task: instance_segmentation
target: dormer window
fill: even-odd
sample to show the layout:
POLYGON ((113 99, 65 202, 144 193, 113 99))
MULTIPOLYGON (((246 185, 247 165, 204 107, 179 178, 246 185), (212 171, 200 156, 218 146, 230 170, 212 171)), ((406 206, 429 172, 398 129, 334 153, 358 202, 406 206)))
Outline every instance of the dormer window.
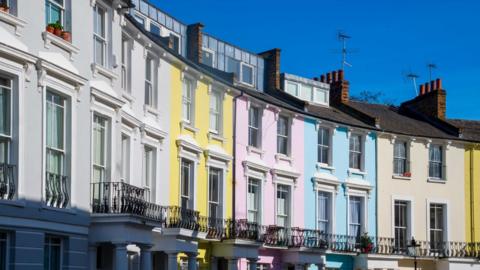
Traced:
POLYGON ((311 86, 306 85, 302 85, 302 99, 309 101, 312 101, 312 95, 313 87, 311 86))
POLYGON ((150 32, 155 35, 158 36, 160 36, 160 27, 158 25, 151 23, 150 24, 150 32))
POLYGON ((211 67, 215 67, 215 57, 214 59, 215 53, 209 49, 205 48, 203 48, 202 51, 202 63, 211 67))
POLYGON ((291 82, 287 82, 286 91, 288 93, 296 97, 298 97, 299 93, 299 85, 296 83, 291 82))
POLYGON ((254 78, 253 76, 254 72, 253 71, 253 67, 249 65, 242 62, 241 65, 241 75, 240 73, 241 82, 249 85, 253 86, 254 82, 254 78))
POLYGON ((180 38, 176 35, 171 33, 170 36, 170 37, 172 41, 172 49, 176 52, 180 53, 180 38))
POLYGON ((329 93, 327 90, 319 88, 315 88, 314 91, 314 102, 320 104, 328 105, 329 103, 329 93))

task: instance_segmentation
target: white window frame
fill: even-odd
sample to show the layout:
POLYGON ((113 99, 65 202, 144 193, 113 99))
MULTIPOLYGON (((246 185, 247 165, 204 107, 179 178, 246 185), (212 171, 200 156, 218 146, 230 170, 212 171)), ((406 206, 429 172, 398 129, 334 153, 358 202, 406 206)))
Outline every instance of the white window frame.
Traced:
POLYGON ((146 196, 148 201, 152 200, 153 190, 155 186, 156 175, 157 161, 156 163, 157 155, 157 148, 154 146, 146 144, 143 144, 143 149, 142 154, 143 156, 142 161, 143 159, 142 165, 143 163, 142 170, 142 186, 146 192, 145 196, 146 196), (148 152, 151 152, 151 156, 150 165, 147 164, 147 156, 148 152), (150 170, 150 172, 147 172, 148 167, 150 170), (150 175, 150 177, 147 176, 150 175))
POLYGON ((106 182, 110 182, 109 175, 109 157, 110 149, 109 138, 112 134, 111 129, 111 118, 108 117, 97 112, 94 112, 92 117, 92 148, 96 146, 93 144, 94 140, 93 131, 94 131, 95 119, 97 117, 103 119, 105 122, 105 126, 103 127, 104 131, 104 148, 103 159, 105 164, 95 164, 93 157, 95 153, 95 149, 92 149, 92 179, 93 181, 94 168, 98 168, 103 170, 103 176, 104 174, 103 180, 99 181, 98 183, 106 182))
POLYGON ((426 203, 426 211, 427 221, 426 232, 428 241, 431 241, 430 236, 430 206, 433 204, 438 204, 443 206, 443 241, 445 242, 449 241, 450 237, 450 213, 449 215, 450 204, 448 200, 440 199, 435 199, 427 198, 426 203))
POLYGON ((225 168, 221 168, 213 166, 208 166, 208 188, 207 193, 208 203, 207 207, 208 217, 212 217, 212 214, 210 212, 210 205, 212 204, 216 204, 217 208, 217 213, 219 208, 222 210, 220 214, 215 216, 218 219, 223 219, 225 216, 225 172, 226 172, 225 168), (212 170, 215 170, 219 172, 219 176, 217 189, 218 195, 218 202, 211 201, 210 198, 211 193, 210 189, 211 173, 212 170))
POLYGON ((313 102, 314 92, 314 86, 310 85, 301 84, 300 82, 300 96, 302 100, 307 100, 305 101, 313 102), (306 88, 310 88, 311 90, 311 91, 308 98, 306 98, 304 92, 306 88))
MULTIPOLYGON (((249 214, 251 212, 255 211, 256 219, 256 223, 258 224, 262 224, 262 210, 263 186, 262 184, 263 180, 255 176, 247 176, 246 178, 247 190, 246 188, 247 194, 246 206, 247 214, 246 219, 248 220, 249 214), (249 205, 249 201, 248 196, 249 192, 250 180, 256 181, 258 185, 257 186, 259 190, 258 195, 258 200, 257 198, 258 203, 257 208, 256 210, 250 210, 249 205)), ((253 221, 249 221, 250 222, 255 222, 253 221)))
POLYGON ((120 148, 120 155, 121 161, 120 159, 121 167, 121 181, 126 183, 130 183, 131 174, 131 166, 132 142, 131 138, 132 139, 130 135, 123 132, 121 134, 120 141, 121 139, 120 148), (124 139, 126 140, 127 144, 127 146, 126 144, 127 149, 124 149, 124 139))
POLYGON ((315 214, 316 219, 316 223, 315 225, 317 230, 320 230, 319 223, 321 221, 319 217, 319 211, 318 207, 319 193, 324 193, 328 194, 329 198, 328 210, 327 219, 328 217, 327 223, 328 221, 327 231, 323 233, 329 234, 333 234, 334 233, 335 213, 334 215, 335 203, 335 192, 330 190, 320 189, 316 189, 315 192, 316 211, 315 214))
POLYGON ((190 125, 190 126, 194 126, 195 122, 195 106, 196 100, 195 96, 196 90, 196 83, 194 79, 188 76, 184 76, 182 84, 182 117, 182 121, 190 125), (188 115, 184 115, 184 113, 183 106, 187 106, 189 110, 188 115), (183 93, 190 93, 190 98, 186 97, 183 93), (188 89, 187 84, 187 82, 191 83, 191 89, 188 89))
POLYGON ((195 200, 195 186, 194 186, 196 175, 196 163, 195 161, 188 158, 181 157, 180 162, 180 206, 182 206, 182 199, 186 199, 187 201, 187 205, 188 209, 190 209, 194 210, 196 205, 195 200), (190 168, 188 184, 188 196, 184 195, 183 192, 183 163, 184 161, 190 164, 190 168))
POLYGON ((63 5, 58 4, 56 1, 48 0, 47 0, 49 7, 46 11, 45 17, 46 16, 50 16, 50 17, 45 19, 47 19, 47 25, 48 23, 49 22, 54 23, 56 22, 51 22, 51 15, 50 11, 51 9, 51 5, 58 7, 60 10, 60 22, 63 27, 65 27, 65 0, 62 0, 63 5))
POLYGON ((361 198, 361 208, 362 214, 361 212, 360 235, 361 235, 365 232, 367 232, 368 224, 368 196, 365 191, 357 190, 352 190, 347 193, 347 235, 352 237, 350 229, 351 220, 350 222, 350 197, 357 197, 361 198))
POLYGON ((251 65, 241 61, 239 61, 240 63, 239 69, 240 67, 239 74, 239 81, 243 84, 253 87, 255 86, 255 70, 254 66, 251 65), (244 82, 243 79, 243 66, 245 66, 249 68, 251 68, 252 72, 252 83, 244 82))
POLYGON ((446 156, 447 152, 446 150, 447 146, 441 143, 429 143, 428 148, 427 154, 428 156, 428 179, 434 181, 436 181, 445 182, 447 178, 446 173, 447 173, 446 168, 446 156), (430 159, 430 151, 432 147, 440 147, 441 153, 441 158, 440 169, 441 177, 434 177, 430 175, 430 164, 433 162, 437 164, 439 164, 436 160, 435 162, 431 160, 430 159))
POLYGON ((300 94, 301 88, 301 84, 297 82, 286 80, 285 79, 285 84, 284 89, 285 87, 285 92, 289 94, 298 98, 302 97, 301 96, 300 94), (296 93, 294 94, 289 92, 288 90, 288 86, 289 84, 297 86, 296 87, 296 93))
POLYGON ((415 202, 414 198, 410 196, 396 195, 392 195, 391 202, 391 235, 395 240, 395 202, 399 201, 406 202, 407 204, 407 240, 414 236, 413 234, 415 231, 415 217, 414 213, 415 207, 415 202))
POLYGON ((331 166, 332 164, 332 146, 333 134, 331 134, 335 131, 332 128, 323 126, 319 126, 317 129, 317 163, 322 167, 327 166, 331 166), (318 136, 321 130, 327 130, 328 132, 328 140, 329 144, 327 145, 320 144, 320 143, 318 140, 318 136), (328 161, 327 163, 319 161, 318 150, 319 147, 326 147, 328 151, 327 153, 327 157, 328 161))
POLYGON ((247 141, 248 146, 260 149, 262 148, 262 121, 263 111, 261 107, 259 106, 254 105, 250 105, 248 109, 248 135, 247 133, 248 139, 247 137, 248 143, 247 141), (250 109, 254 109, 258 110, 258 116, 257 114, 258 120, 257 118, 258 123, 258 127, 251 125, 250 120, 250 109), (250 141, 250 130, 254 128, 257 132, 257 136, 256 141, 257 139, 257 145, 252 145, 250 141))
POLYGON ((124 34, 122 35, 122 39, 121 50, 122 48, 121 57, 121 87, 123 91, 129 94, 131 94, 131 56, 132 49, 131 51, 132 46, 131 45, 132 41, 129 37, 124 34))
POLYGON ((319 87, 313 87, 313 95, 312 93, 313 98, 312 102, 314 102, 314 103, 328 106, 329 104, 329 90, 324 89, 319 87), (318 102, 317 99, 317 90, 325 93, 326 98, 325 102, 318 102))
MULTIPOLYGON (((168 34, 168 36, 172 35, 176 37, 178 40, 178 48, 177 53, 180 54, 181 54, 182 48, 182 43, 181 36, 178 34, 170 30, 168 34)), ((175 48, 171 48, 174 50, 175 50, 175 48)))
POLYGON ((286 186, 288 189, 287 211, 286 215, 282 215, 281 217, 286 218, 286 224, 285 228, 289 228, 292 227, 294 217, 293 208, 293 204, 294 200, 293 195, 294 188, 292 184, 286 182, 280 181, 276 181, 275 184, 275 225, 279 226, 278 221, 279 216, 278 209, 278 189, 279 185, 282 186, 286 186))
MULTIPOLYGON (((202 54, 204 50, 206 52, 210 54, 211 54, 212 58, 212 67, 216 67, 216 52, 213 50, 209 48, 202 46, 202 54)), ((203 64, 207 65, 204 63, 203 63, 203 64)), ((203 59, 203 56, 202 57, 203 59)))
POLYGON ((411 201, 405 200, 401 200, 395 199, 397 200, 393 200, 393 209, 392 213, 393 225, 392 231, 393 229, 393 236, 395 243, 395 248, 401 248, 405 250, 407 249, 408 239, 411 239, 412 233, 411 226, 412 222, 411 221, 412 217, 411 212, 412 210, 411 205, 411 201), (405 226, 397 226, 395 222, 396 218, 396 214, 397 204, 400 205, 400 204, 404 204, 405 210, 405 226), (396 232, 397 228, 403 230, 405 230, 405 243, 402 244, 405 246, 401 247, 402 243, 396 244, 397 241, 396 232))
POLYGON ((162 28, 160 24, 153 21, 152 19, 148 18, 147 17, 148 24, 148 28, 149 26, 148 31, 153 34, 155 34, 151 32, 152 26, 153 25, 159 29, 159 36, 161 36, 162 30, 162 28))
POLYGON ((94 7, 94 15, 96 19, 98 14, 98 9, 102 9, 104 11, 103 26, 103 31, 105 36, 101 37, 100 33, 96 33, 97 24, 96 26, 95 23, 99 23, 95 20, 94 21, 94 29, 93 33, 94 45, 93 52, 94 50, 94 63, 98 65, 103 67, 107 67, 108 65, 108 60, 109 58, 107 53, 108 49, 108 38, 109 34, 108 29, 108 21, 109 13, 108 8, 103 5, 99 4, 98 0, 94 7), (97 53, 95 43, 96 45, 97 40, 101 42, 102 42, 103 46, 102 45, 103 55, 102 63, 97 63, 97 53))
POLYGON ((354 171, 364 172, 365 170, 365 162, 366 136, 360 133, 351 133, 348 137, 348 141, 349 147, 348 145, 349 161, 349 170, 354 171), (353 152, 359 154, 360 154, 360 158, 359 163, 360 161, 360 168, 352 168, 350 165, 351 159, 350 154, 353 152), (351 140, 353 136, 357 136, 361 139, 359 140, 360 144, 360 152, 356 151, 352 151, 350 148, 350 140, 351 140))
POLYGON ((157 83, 158 71, 158 67, 156 59, 156 55, 153 54, 149 52, 146 57, 145 60, 145 98, 144 103, 147 107, 151 108, 156 109, 158 104, 158 92, 157 83), (147 75, 147 65, 151 64, 150 68, 151 76, 150 80, 148 80, 147 75), (150 90, 148 94, 152 96, 148 97, 147 94, 147 86, 149 86, 149 90, 150 90))
POLYGON ((403 176, 406 172, 410 172, 410 164, 409 166, 410 160, 410 142, 407 140, 399 140, 397 139, 393 141, 392 146, 392 150, 393 163, 392 174, 395 176, 403 176), (396 173, 395 170, 395 165, 396 159, 402 159, 404 160, 405 172, 403 173, 396 173), (395 146, 400 143, 405 145, 405 157, 396 156, 395 151, 395 146))
POLYGON ((218 135, 221 135, 223 130, 223 100, 224 100, 223 95, 224 94, 217 90, 212 90, 209 97, 209 132, 211 132, 218 135), (211 107, 211 99, 212 97, 218 100, 217 101, 218 108, 216 108, 216 111, 213 111, 211 107), (210 122, 212 117, 215 117, 217 122, 217 130, 216 130, 210 126, 210 122))
POLYGON ((276 150, 277 154, 288 156, 292 155, 291 154, 291 143, 292 133, 291 135, 292 127, 291 129, 292 122, 292 118, 287 115, 281 114, 279 116, 278 114, 276 135, 277 143, 277 148, 276 150), (281 118, 285 118, 287 121, 287 135, 280 135, 278 132, 278 126, 281 118), (286 153, 281 153, 277 150, 279 150, 279 137, 286 138, 287 140, 287 146, 286 153))
POLYGON ((13 130, 14 126, 13 125, 13 121, 14 117, 13 116, 15 112, 14 107, 14 98, 13 100, 14 93, 13 89, 14 87, 14 83, 15 83, 13 79, 0 73, 0 78, 5 80, 9 82, 11 86, 7 87, 0 84, 0 88, 9 92, 8 107, 9 107, 8 116, 8 134, 6 133, 0 133, 0 138, 6 141, 7 146, 7 150, 5 163, 10 164, 12 159, 11 154, 12 156, 12 143, 14 131, 13 130))

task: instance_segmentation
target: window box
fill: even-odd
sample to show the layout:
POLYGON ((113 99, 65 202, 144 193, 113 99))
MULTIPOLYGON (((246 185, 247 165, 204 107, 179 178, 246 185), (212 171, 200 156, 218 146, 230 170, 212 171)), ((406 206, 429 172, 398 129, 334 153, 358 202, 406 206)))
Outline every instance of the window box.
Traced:
POLYGON ((410 178, 412 175, 412 173, 410 172, 404 172, 402 176, 405 177, 406 177, 410 178))
POLYGON ((46 49, 50 48, 50 45, 53 44, 61 49, 66 51, 69 53, 70 59, 73 59, 73 54, 77 54, 80 50, 75 46, 68 42, 62 38, 55 35, 48 31, 44 31, 42 34, 42 37, 44 41, 44 45, 46 49))

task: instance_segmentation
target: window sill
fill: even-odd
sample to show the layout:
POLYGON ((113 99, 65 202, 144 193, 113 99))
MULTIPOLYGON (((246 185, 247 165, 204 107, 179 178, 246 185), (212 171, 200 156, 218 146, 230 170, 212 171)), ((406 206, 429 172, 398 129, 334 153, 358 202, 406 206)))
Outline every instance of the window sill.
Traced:
POLYGON ((0 205, 2 205, 9 206, 20 207, 24 208, 26 205, 25 201, 17 200, 18 199, 14 199, 12 200, 0 200, 0 205))
POLYGON ((291 158, 291 157, 284 154, 278 153, 276 154, 275 155, 275 159, 277 163, 280 161, 285 161, 290 163, 291 165, 293 162, 293 158, 291 158))
POLYGON ((180 126, 182 130, 187 130, 195 134, 196 135, 198 133, 199 129, 194 127, 194 126, 191 125, 191 123, 184 120, 183 119, 180 123, 180 126))
POLYGON ((93 78, 97 77, 98 74, 100 74, 107 77, 108 78, 113 81, 117 79, 117 75, 112 70, 102 66, 92 62, 91 67, 93 74, 93 78))
POLYGON ((261 156, 262 159, 263 157, 265 153, 266 152, 261 149, 253 146, 247 146, 247 153, 250 154, 257 154, 261 156))
POLYGON ((159 115, 159 111, 155 108, 149 105, 146 105, 145 103, 144 107, 144 111, 145 113, 149 113, 157 117, 159 115))
POLYGON ((427 178, 427 182, 435 183, 444 184, 447 182, 445 179, 435 178, 429 178, 431 177, 427 178))
POLYGON ((397 175, 393 174, 392 177, 392 179, 405 180, 409 181, 410 179, 411 181, 411 177, 407 177, 402 175, 397 175))
POLYGON ((76 210, 69 208, 60 208, 52 207, 45 205, 43 205, 42 208, 42 210, 49 211, 59 212, 68 214, 72 215, 76 215, 77 214, 76 210))
POLYGON ((44 41, 44 45, 46 49, 49 49, 51 44, 52 44, 58 47, 63 50, 67 51, 68 52, 70 56, 70 60, 73 60, 73 54, 76 54, 80 51, 77 47, 61 38, 49 32, 45 31, 42 33, 42 37, 44 41))
POLYGON ((226 138, 225 138, 216 132, 214 131, 209 131, 208 135, 207 136, 209 141, 215 140, 221 142, 222 144, 226 142, 226 138))
POLYGON ((321 163, 317 163, 316 166, 317 169, 324 169, 332 171, 332 172, 335 171, 335 168, 329 165, 330 164, 321 163))
POLYGON ((350 176, 354 174, 354 175, 358 175, 365 176, 367 175, 367 172, 366 171, 362 171, 358 169, 350 168, 347 171, 348 175, 350 176))
POLYGON ((122 93, 122 97, 126 99, 128 102, 132 103, 134 101, 134 97, 129 93, 127 91, 123 90, 122 93))
POLYGON ((15 33, 17 36, 21 36, 20 31, 19 33, 19 28, 23 28, 27 23, 23 20, 22 20, 15 16, 9 13, 0 11, 0 21, 2 21, 15 27, 15 33))

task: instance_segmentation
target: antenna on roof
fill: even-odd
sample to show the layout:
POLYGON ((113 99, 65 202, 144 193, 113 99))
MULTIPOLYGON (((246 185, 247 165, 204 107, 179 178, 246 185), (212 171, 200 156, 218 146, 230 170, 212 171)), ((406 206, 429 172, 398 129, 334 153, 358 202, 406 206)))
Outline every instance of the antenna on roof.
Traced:
POLYGON ((429 81, 432 81, 432 76, 434 68, 435 69, 437 69, 437 65, 435 63, 431 62, 427 64, 427 67, 429 71, 429 81))
POLYGON ((414 90, 417 96, 418 96, 418 90, 416 81, 419 77, 420 76, 412 72, 410 72, 405 75, 407 79, 411 80, 413 84, 414 90))
POLYGON ((342 47, 341 51, 342 55, 342 61, 341 66, 342 70, 345 70, 345 66, 352 67, 352 65, 351 64, 347 62, 347 55, 351 53, 351 51, 349 50, 347 50, 347 40, 352 38, 351 37, 351 36, 342 31, 338 31, 337 37, 340 42, 342 43, 342 47))

